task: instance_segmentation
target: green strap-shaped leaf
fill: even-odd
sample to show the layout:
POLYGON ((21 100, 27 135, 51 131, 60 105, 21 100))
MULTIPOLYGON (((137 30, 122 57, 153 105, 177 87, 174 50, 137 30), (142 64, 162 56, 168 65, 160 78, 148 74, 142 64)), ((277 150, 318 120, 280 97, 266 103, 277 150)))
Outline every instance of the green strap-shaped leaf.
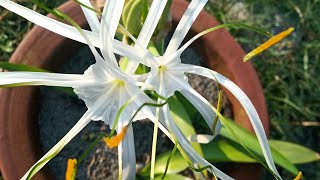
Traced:
POLYGON ((296 164, 300 164, 309 163, 315 161, 319 161, 320 159, 320 154, 309 149, 300 145, 289 142, 274 140, 269 140, 269 143, 272 148, 275 149, 290 161, 291 163, 296 164))
POLYGON ((136 37, 137 37, 142 27, 141 17, 143 8, 144 0, 134 0, 133 4, 131 6, 127 16, 125 19, 126 20, 125 27, 128 31, 129 32, 136 37))
POLYGON ((6 62, 0 62, 0 68, 10 71, 20 71, 37 72, 50 72, 47 70, 31 66, 30 65, 18 64, 6 62))
MULTIPOLYGON (((253 152, 259 157, 263 157, 263 154, 259 145, 257 138, 252 134, 245 129, 241 127, 231 120, 230 119, 226 119, 229 125, 230 125, 234 132, 236 132, 237 136, 241 138, 242 142, 253 152)), ((270 147, 272 154, 274 160, 276 164, 282 167, 290 172, 295 175, 298 174, 298 169, 286 158, 282 155, 279 151, 272 147, 270 147)), ((223 126, 220 134, 228 139, 237 143, 238 143, 237 139, 234 137, 232 133, 228 130, 226 126, 223 126)))
POLYGON ((248 154, 240 145, 234 142, 225 140, 218 140, 210 143, 201 145, 202 147, 205 159, 212 162, 232 162, 251 163, 257 163, 257 161, 249 155, 248 154))
MULTIPOLYGON (((173 156, 170 161, 170 163, 168 167, 167 174, 166 176, 170 175, 168 174, 173 174, 178 173, 182 171, 188 167, 188 165, 184 158, 182 156, 178 150, 173 156)), ((171 152, 168 152, 161 154, 156 157, 155 168, 155 174, 157 175, 161 175, 160 177, 161 179, 162 175, 165 171, 165 169, 167 162, 168 159, 171 154, 171 152)), ((139 175, 146 177, 149 177, 151 165, 150 166, 150 163, 144 167, 140 172, 139 175)))
MULTIPOLYGON (((178 174, 169 174, 162 180, 191 180, 191 178, 178 174)), ((161 176, 157 176, 156 175, 155 180, 161 180, 162 177, 161 176)))
MULTIPOLYGON (((188 137, 197 133, 196 132, 194 128, 190 117, 184 107, 179 101, 175 95, 168 99, 170 100, 168 101, 169 105, 171 114, 175 122, 179 128, 183 130, 183 134, 187 137, 188 137)), ((192 147, 203 157, 202 149, 201 148, 200 144, 193 142, 191 142, 192 147)))
POLYGON ((133 4, 135 0, 129 0, 125 5, 122 15, 122 19, 121 17, 123 25, 126 26, 127 21, 128 17, 128 15, 132 6, 132 4, 133 4))

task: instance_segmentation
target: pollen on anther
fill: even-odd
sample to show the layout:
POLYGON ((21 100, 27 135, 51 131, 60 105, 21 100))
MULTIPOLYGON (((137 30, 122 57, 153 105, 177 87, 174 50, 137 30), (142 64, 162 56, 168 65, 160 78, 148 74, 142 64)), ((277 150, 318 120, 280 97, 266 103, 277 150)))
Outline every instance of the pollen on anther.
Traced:
POLYGON ((292 180, 301 180, 302 178, 302 172, 300 170, 298 174, 299 175, 295 176, 297 177, 292 180))
POLYGON ((115 136, 111 138, 107 137, 104 138, 104 141, 106 145, 110 148, 113 148, 118 146, 123 139, 127 131, 127 126, 123 127, 123 128, 120 133, 119 133, 115 136))
POLYGON ((74 180, 76 175, 77 165, 77 160, 75 159, 68 159, 67 164, 67 168, 66 172, 65 177, 66 180, 74 180))
POLYGON ((295 30, 293 29, 295 28, 291 27, 286 30, 272 37, 267 41, 262 44, 258 47, 250 52, 244 56, 243 61, 245 62, 257 55, 264 51, 265 50, 279 42, 289 35, 295 30))

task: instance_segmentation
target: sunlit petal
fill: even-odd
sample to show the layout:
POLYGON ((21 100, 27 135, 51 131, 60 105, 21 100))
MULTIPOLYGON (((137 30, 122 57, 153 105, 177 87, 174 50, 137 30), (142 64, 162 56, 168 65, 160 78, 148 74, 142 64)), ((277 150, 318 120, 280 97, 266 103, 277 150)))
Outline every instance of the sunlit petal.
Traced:
POLYGON ((211 173, 215 174, 221 179, 227 180, 231 180, 234 179, 230 177, 218 169, 210 163, 203 158, 192 148, 190 144, 186 139, 180 130, 176 125, 173 120, 170 114, 168 109, 168 105, 165 105, 163 108, 163 112, 165 117, 166 123, 166 124, 177 139, 182 148, 186 151, 188 155, 198 163, 203 166, 208 166, 208 164, 211 168, 212 169, 208 169, 211 173))
POLYGON ((200 75, 209 78, 213 80, 217 80, 220 84, 230 91, 239 101, 243 107, 247 114, 253 127, 259 141, 262 150, 266 161, 269 167, 274 173, 280 177, 278 172, 273 161, 270 150, 265 132, 259 116, 257 112, 252 103, 245 93, 235 84, 231 81, 222 75, 214 71, 199 66, 189 65, 184 65, 180 67, 182 68, 176 68, 188 73, 190 73, 200 75))
MULTIPOLYGON (((129 125, 127 129, 127 132, 124 138, 121 142, 118 147, 118 152, 119 156, 121 153, 121 157, 122 158, 118 159, 122 161, 122 167, 118 167, 123 169, 122 172, 122 179, 135 179, 136 169, 136 160, 135 151, 134 138, 132 125, 129 125)), ((118 130, 119 133, 124 125, 125 127, 126 125, 127 124, 123 124, 120 118, 120 121, 117 128, 118 130)))
MULTIPOLYGON (((167 0, 154 0, 149 10, 147 17, 141 30, 137 39, 137 40, 141 45, 144 49, 145 48, 147 47, 150 40, 160 19, 167 2, 167 0)), ((130 74, 133 74, 137 68, 139 64, 133 61, 129 61, 128 63, 126 72, 130 74)))
POLYGON ((186 90, 186 88, 179 92, 183 95, 192 103, 194 107, 198 110, 205 120, 207 124, 214 133, 214 137, 220 133, 221 129, 221 123, 219 119, 214 129, 213 128, 214 120, 216 115, 211 108, 212 105, 204 98, 193 89, 190 87, 188 88, 186 90))
POLYGON ((84 83, 80 81, 82 75, 70 74, 46 73, 38 72, 3 72, 1 73, 0 74, 0 85, 11 85, 16 84, 37 85, 56 86, 67 87, 71 87, 75 85, 79 85, 84 83))
POLYGON ((181 19, 170 41, 166 51, 164 55, 168 55, 174 52, 178 49, 184 38, 188 32, 191 27, 193 23, 196 19, 199 13, 200 13, 204 6, 207 2, 207 0, 192 0, 184 14, 181 19))
MULTIPOLYGON (((98 19, 97 14, 93 11, 85 7, 81 6, 81 8, 85 16, 90 27, 93 32, 98 33, 99 33, 100 27, 100 23, 98 19)), ((90 1, 88 0, 79 0, 79 2, 80 2, 87 6, 91 8, 93 8, 93 7, 90 1)))
POLYGON ((117 66, 117 62, 115 57, 113 53, 112 41, 113 41, 121 16, 122 11, 124 3, 124 0, 109 0, 104 7, 104 8, 101 21, 101 27, 100 25, 101 31, 101 37, 102 47, 101 51, 105 59, 110 61, 116 66, 117 66))
POLYGON ((154 0, 150 8, 146 19, 137 39, 144 47, 145 48, 146 48, 151 38, 160 19, 164 9, 166 5, 168 0, 154 0))

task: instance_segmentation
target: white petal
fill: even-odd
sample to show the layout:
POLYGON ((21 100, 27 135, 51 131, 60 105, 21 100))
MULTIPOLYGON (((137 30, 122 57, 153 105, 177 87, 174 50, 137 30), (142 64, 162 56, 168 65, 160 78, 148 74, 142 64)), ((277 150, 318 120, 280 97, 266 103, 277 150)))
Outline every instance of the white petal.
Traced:
POLYGON ((115 78, 113 74, 109 73, 108 68, 103 66, 107 63, 103 62, 98 62, 94 64, 87 69, 82 77, 81 81, 84 81, 85 83, 79 85, 73 86, 74 90, 78 97, 84 101, 89 110, 93 108, 98 100, 102 98, 105 98, 105 103, 96 110, 95 115, 91 118, 94 120, 104 120, 107 125, 114 120, 118 110, 119 102, 118 88, 115 82, 116 76, 115 78))
MULTIPOLYGON (((138 63, 138 64, 141 63, 145 65, 150 67, 153 64, 151 63, 155 63, 153 55, 147 50, 139 47, 133 47, 126 44, 117 40, 115 40, 111 43, 113 44, 114 52, 124 57, 127 57, 131 60, 129 61, 134 61, 138 63), (153 61, 150 61, 151 60, 153 61)), ((133 74, 132 72, 131 74, 133 74)))
POLYGON ((5 85, 20 84, 20 83, 28 85, 39 85, 56 86, 67 87, 71 87, 75 85, 79 85, 84 83, 80 81, 81 77, 81 75, 69 74, 47 73, 39 72, 1 72, 0 75, 0 85, 5 85))
POLYGON ((67 144, 86 126, 90 121, 90 118, 93 112, 87 111, 81 118, 72 128, 58 143, 41 158, 36 164, 31 167, 21 179, 26 179, 31 171, 37 164, 37 163, 41 162, 41 163, 38 167, 34 169, 32 175, 31 173, 31 177, 35 175, 50 159, 45 159, 56 153, 59 153, 64 147, 67 144))
POLYGON ((126 0, 109 0, 108 2, 107 0, 103 10, 102 19, 101 21, 105 21, 107 26, 108 26, 110 35, 112 38, 112 40, 114 36, 118 27, 119 22, 122 12, 125 1, 126 0))
MULTIPOLYGON (((189 86, 185 87, 182 91, 180 91, 182 95, 184 95, 194 106, 200 113, 202 115, 210 129, 213 130, 213 129, 212 125, 214 124, 214 120, 216 115, 212 109, 213 107, 209 102, 193 89, 189 86)), ((214 137, 218 135, 220 133, 221 129, 221 123, 219 119, 216 125, 214 132, 215 132, 214 137)))
MULTIPOLYGON (((87 20, 92 31, 96 33, 99 33, 100 29, 100 23, 97 16, 95 12, 85 7, 81 6, 81 8, 87 20)), ((93 7, 89 0, 79 0, 79 2, 80 2, 87 6, 91 8, 93 8, 93 7)))
POLYGON ((191 27, 193 23, 196 19, 199 13, 200 13, 207 1, 208 0, 192 0, 184 14, 181 19, 172 37, 166 50, 165 55, 168 55, 175 52, 179 47, 187 33, 191 27))
MULTIPOLYGON (((141 30, 137 39, 137 42, 140 44, 141 48, 145 48, 147 47, 150 40, 160 19, 167 2, 167 0, 154 0, 149 10, 147 17, 141 30)), ((139 65, 140 64, 134 61, 129 61, 127 67, 126 72, 129 74, 133 74, 139 65)), ((137 46, 138 44, 134 45, 137 46)))
POLYGON ((189 65, 184 65, 180 67, 182 68, 176 68, 183 71, 187 73, 190 73, 200 75, 209 78, 213 80, 216 80, 233 94, 239 101, 245 110, 248 116, 256 134, 260 144, 262 150, 266 161, 270 169, 279 177, 280 177, 279 173, 278 173, 272 158, 270 150, 265 132, 259 116, 255 108, 250 100, 247 96, 238 86, 228 79, 222 75, 214 71, 199 66, 189 65))
POLYGON ((214 138, 214 136, 205 134, 193 134, 195 135, 191 135, 188 137, 187 138, 189 141, 203 144, 207 144, 211 142, 214 138))
POLYGON ((102 47, 101 51, 103 55, 106 60, 110 60, 114 65, 118 65, 115 57, 113 53, 112 44, 119 22, 121 15, 124 3, 124 0, 110 0, 106 2, 103 12, 101 22, 101 35, 102 47))
POLYGON ((184 83, 184 84, 188 85, 187 78, 184 74, 184 73, 180 71, 175 71, 170 69, 166 69, 162 71, 164 72, 159 72, 158 69, 152 69, 150 73, 149 71, 150 76, 149 74, 150 78, 148 79, 147 78, 148 83, 152 85, 157 92, 158 93, 163 96, 169 98, 167 97, 171 97, 174 93, 176 91, 180 91, 184 88, 178 82, 184 83), (164 91, 163 93, 159 92, 160 85, 163 85, 164 91), (163 73, 163 82, 160 81, 160 77, 159 74, 162 73, 163 73), (150 79, 151 78, 152 76, 152 79, 150 79))
MULTIPOLYGON (((86 43, 85 39, 83 38, 75 27, 65 24, 40 14, 34 11, 15 3, 9 0, 1 0, 0 2, 0 6, 2 6, 7 9, 15 13, 36 24, 44 28, 63 36, 83 43, 86 43)), ((84 31, 92 42, 96 46, 100 47, 100 42, 98 34, 90 32, 91 31, 84 30, 84 31)))
POLYGON ((217 175, 220 179, 227 180, 233 179, 218 169, 210 163, 203 158, 194 150, 181 132, 175 124, 169 112, 168 107, 166 104, 163 108, 163 112, 165 117, 166 123, 169 128, 177 139, 182 148, 185 150, 188 155, 198 163, 203 166, 208 166, 208 165, 213 169, 207 169, 212 173, 213 173, 217 175))
MULTIPOLYGON (((123 169, 122 172, 122 178, 120 179, 135 179, 136 171, 136 160, 135 151, 134 138, 132 125, 129 125, 127 128, 127 132, 124 138, 121 142, 118 147, 118 155, 121 155, 121 157, 122 158, 118 159, 122 161, 122 167, 118 167, 123 169)), ((118 123, 118 132, 120 132, 123 126, 127 125, 126 124, 118 123)))
POLYGON ((144 48, 146 48, 151 38, 160 19, 164 9, 166 5, 168 0, 154 0, 149 10, 147 17, 141 30, 137 39, 144 48))

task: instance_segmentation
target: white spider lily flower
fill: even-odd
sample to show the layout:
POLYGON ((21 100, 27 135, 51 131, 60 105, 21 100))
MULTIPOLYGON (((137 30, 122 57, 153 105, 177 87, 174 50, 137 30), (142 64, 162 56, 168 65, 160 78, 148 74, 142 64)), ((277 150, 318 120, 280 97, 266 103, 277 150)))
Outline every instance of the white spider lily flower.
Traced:
MULTIPOLYGON (((215 115, 213 111, 214 107, 189 85, 185 74, 188 73, 200 75, 217 81, 228 90, 237 98, 244 108, 256 133, 266 161, 269 168, 280 178, 272 158, 266 135, 259 116, 251 101, 241 89, 231 81, 222 75, 206 68, 193 65, 189 65, 181 63, 180 55, 191 43, 203 34, 196 36, 179 49, 179 47, 194 21, 208 0, 193 0, 184 14, 176 29, 164 55, 160 57, 148 57, 157 63, 152 63, 148 79, 146 80, 149 84, 153 85, 155 90, 161 95, 168 98, 173 95, 175 91, 180 91, 190 102, 194 104, 197 109, 202 115, 210 128, 213 122, 215 115)), ((192 157, 196 156, 193 151, 190 145, 173 121, 168 110, 168 105, 162 107, 168 128, 172 130, 173 134, 178 138, 179 142, 186 152, 192 157)), ((217 123, 217 126, 212 129, 216 134, 213 135, 214 137, 220 130, 221 125, 217 123)), ((195 160, 202 165, 207 165, 200 156, 195 160)), ((152 27, 152 25, 146 24, 149 22, 145 22, 144 26, 152 27)), ((137 40, 135 40, 137 44, 141 43, 137 40)), ((155 21, 149 23, 157 24, 155 21)), ((130 67, 134 68, 137 66, 132 66, 130 67)))
MULTIPOLYGON (((103 13, 101 23, 97 21, 87 9, 83 9, 87 18, 92 19, 89 24, 93 32, 99 32, 99 36, 101 43, 102 52, 104 60, 90 43, 92 38, 98 38, 90 32, 85 32, 83 37, 78 33, 82 39, 86 40, 96 60, 95 64, 90 66, 83 75, 48 73, 18 72, 4 72, 0 73, 0 86, 17 85, 40 85, 55 86, 72 87, 80 99, 84 100, 88 110, 83 116, 65 136, 48 152, 33 166, 29 170, 22 179, 30 178, 37 172, 71 140, 76 135, 92 120, 102 120, 108 125, 113 126, 116 115, 119 109, 130 100, 134 101, 125 107, 120 116, 119 121, 116 125, 118 133, 123 127, 128 125, 129 117, 132 117, 133 114, 144 102, 154 102, 149 98, 138 87, 135 75, 129 77, 121 71, 117 64, 115 56, 113 52, 113 45, 112 41, 120 18, 124 0, 110 0, 103 13), (134 99, 140 99, 136 103, 134 99)), ((119 156, 122 161, 121 166, 123 174, 122 178, 127 179, 131 179, 135 178, 135 156, 133 134, 132 126, 128 126, 126 135, 119 145, 119 156)), ((21 6, 6 0, 1 0, 0 5, 16 11, 24 13, 28 16, 35 14, 35 17, 41 17, 36 22, 46 26, 47 22, 53 22, 64 28, 67 33, 69 28, 74 36, 74 28, 33 12, 21 6)), ((145 119, 141 112, 135 119, 145 119)))
MULTIPOLYGON (((106 16, 104 20, 109 19, 110 29, 105 27, 99 29, 99 20, 96 19, 95 14, 84 9, 86 17, 92 30, 93 31, 84 31, 87 37, 92 41, 93 45, 100 48, 105 59, 109 59, 114 67, 116 63, 111 51, 132 60, 139 60, 139 63, 131 63, 126 72, 134 72, 138 64, 141 63, 151 67, 146 83, 154 86, 156 91, 162 96, 169 97, 173 95, 175 91, 180 91, 190 102, 194 104, 214 133, 213 136, 218 134, 221 126, 220 122, 214 127, 211 126, 215 115, 213 106, 193 89, 189 86, 185 73, 197 74, 217 81, 235 95, 243 106, 247 113, 257 135, 267 163, 269 167, 274 173, 280 177, 273 162, 265 133, 259 117, 254 107, 249 99, 242 90, 229 80, 223 76, 211 70, 198 66, 181 64, 180 56, 184 49, 190 45, 197 37, 193 38, 180 49, 178 48, 198 15, 208 0, 193 0, 183 16, 171 40, 164 56, 158 57, 154 57, 145 48, 151 37, 162 13, 166 1, 154 0, 153 4, 158 4, 160 8, 154 8, 158 6, 151 7, 149 12, 151 20, 146 20, 134 48, 113 39, 111 35, 114 30, 110 24, 117 23, 110 18, 112 15, 106 16)), ((73 27, 46 17, 19 5, 7 0, 1 0, 0 5, 12 11, 41 26, 66 37, 76 40, 80 42, 87 43, 84 37, 73 27)), ((166 129, 170 129, 177 138, 181 146, 187 153, 193 162, 205 166, 210 165, 214 173, 221 179, 229 179, 231 178, 221 172, 196 153, 173 121, 168 110, 168 104, 162 108, 166 122, 160 120, 160 129, 165 132, 166 129)), ((84 127, 88 122, 87 118, 99 119, 103 117, 102 113, 95 115, 105 99, 95 99, 95 103, 90 98, 85 101, 88 106, 89 110, 74 128, 70 131, 72 135, 66 135, 68 140, 62 140, 58 143, 63 144, 68 142, 70 137, 76 135, 79 127, 84 127), (89 109, 98 110, 93 112, 89 109)), ((121 75, 120 78, 113 82, 117 83, 116 87, 123 87, 121 82, 126 82, 126 76, 121 75)), ((89 69, 84 76, 88 78, 93 77, 101 72, 95 72, 89 69)), ((127 142, 122 143, 128 145, 126 148, 132 147, 133 141, 127 142)), ((82 95, 78 89, 78 92, 82 98, 86 98, 87 90, 82 95)), ((43 83, 33 76, 32 82, 43 83)), ((115 73, 107 71, 102 73, 106 76, 115 73)), ((59 83, 65 83, 66 79, 59 79, 59 83)), ((129 169, 127 176, 128 178, 132 177, 129 169)), ((39 79, 48 84, 53 82, 43 81, 46 79, 39 79)), ((88 0, 83 0, 80 1, 88 4, 88 0)), ((102 20, 100 24, 109 24, 102 20)), ((107 1, 118 5, 115 1, 107 1)), ((114 13, 121 12, 121 10, 112 12, 114 13)), ((115 77, 122 73, 117 72, 115 77)), ((128 157, 129 162, 133 157, 128 157)), ((92 69, 96 69, 93 64, 92 69)), ((82 88, 87 86, 82 84, 82 88)), ((159 117, 154 117, 153 121, 159 117)), ((132 163, 127 167, 132 167, 132 163)), ((55 146, 54 148, 59 148, 59 146, 55 146)), ((26 80, 22 82, 30 82, 26 80)), ((101 87, 100 83, 97 87, 101 87)))
MULTIPOLYGON (((56 154, 75 136, 92 120, 103 120, 108 125, 112 126, 116 115, 121 106, 125 104, 130 98, 134 96, 139 99, 152 102, 136 85, 134 81, 124 76, 119 76, 119 74, 123 72, 111 69, 105 61, 98 61, 93 65, 82 75, 69 74, 47 73, 23 72, 0 72, 0 86, 17 85, 39 85, 54 86, 73 87, 76 94, 83 100, 84 100, 88 108, 87 112, 83 116, 65 136, 31 168, 22 179, 26 179, 31 171, 32 171, 31 177, 45 165, 51 158, 53 154, 56 154)), ((134 143, 133 139, 129 138, 127 147, 123 147, 126 156, 123 155, 123 161, 127 163, 134 158, 134 162, 130 166, 124 163, 124 169, 123 174, 125 179, 135 177, 135 155, 132 149, 128 149, 134 143), (126 174, 129 177, 125 177, 126 174)), ((139 102, 141 103, 133 102, 125 108, 120 117, 117 127, 118 131, 124 126, 128 125, 128 120, 133 114, 143 101, 139 102)), ((128 127, 127 135, 131 135, 133 137, 132 131, 128 131, 132 126, 128 127)), ((145 119, 144 115, 136 118, 137 119, 145 119)), ((122 143, 127 142, 125 137, 122 143)))

